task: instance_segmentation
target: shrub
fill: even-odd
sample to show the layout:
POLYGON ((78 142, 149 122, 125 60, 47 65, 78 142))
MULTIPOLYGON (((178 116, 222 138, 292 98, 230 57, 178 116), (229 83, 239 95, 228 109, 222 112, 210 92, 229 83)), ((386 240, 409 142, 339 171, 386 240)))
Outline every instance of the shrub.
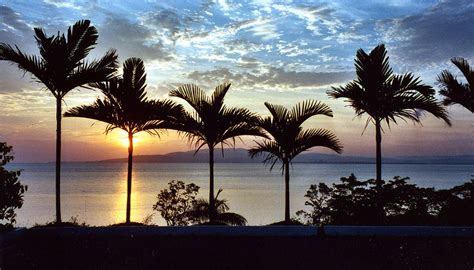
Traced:
POLYGON ((8 171, 3 167, 14 159, 13 155, 11 154, 12 150, 12 146, 8 146, 5 142, 0 142, 0 221, 5 222, 8 224, 13 225, 16 221, 16 215, 15 210, 22 207, 23 203, 23 195, 27 190, 27 186, 20 183, 19 178, 21 171, 8 171))
POLYGON ((192 221, 189 212, 193 208, 196 201, 196 196, 201 188, 193 183, 187 184, 181 181, 174 180, 168 183, 169 187, 160 191, 160 192, 157 196, 157 201, 152 210, 158 211, 165 220, 168 226, 185 226, 191 224, 192 221))

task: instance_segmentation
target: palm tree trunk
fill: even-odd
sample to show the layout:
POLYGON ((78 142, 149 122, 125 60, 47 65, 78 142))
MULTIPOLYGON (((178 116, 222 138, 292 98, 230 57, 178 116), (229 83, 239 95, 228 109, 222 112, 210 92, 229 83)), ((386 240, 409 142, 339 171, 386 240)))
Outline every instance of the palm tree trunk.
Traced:
POLYGON ((209 160, 210 180, 209 200, 209 220, 211 224, 213 223, 215 219, 214 214, 215 203, 214 196, 214 148, 213 146, 209 146, 209 160))
POLYGON ((56 119, 57 123, 56 138, 56 181, 56 223, 59 224, 63 221, 61 219, 60 190, 60 181, 61 159, 61 130, 62 108, 62 101, 61 97, 57 97, 56 100, 56 119))
POLYGON ((127 184, 127 192, 126 211, 126 223, 130 223, 131 209, 131 201, 132 181, 132 171, 133 151, 133 134, 129 133, 128 139, 129 137, 128 157, 128 163, 127 184))
POLYGON ((285 180, 285 222, 290 222, 290 195, 289 178, 290 180, 289 171, 289 161, 284 161, 285 180))
POLYGON ((381 143, 382 139, 381 134, 381 124, 379 119, 377 119, 375 120, 376 132, 376 180, 380 181, 381 179, 382 181, 382 162, 381 143))

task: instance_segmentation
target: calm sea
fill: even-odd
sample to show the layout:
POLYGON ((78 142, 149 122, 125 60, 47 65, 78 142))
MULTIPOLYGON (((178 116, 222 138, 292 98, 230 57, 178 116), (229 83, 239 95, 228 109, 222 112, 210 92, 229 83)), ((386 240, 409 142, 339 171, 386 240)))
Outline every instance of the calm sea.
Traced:
MULTIPOLYGON (((85 222, 91 225, 106 225, 125 221, 126 181, 126 164, 118 163, 63 163, 62 176, 62 213, 64 221, 74 216, 81 222, 85 222)), ((282 220, 284 215, 284 187, 283 178, 277 167, 271 173, 267 167, 259 163, 252 164, 248 163, 219 163, 215 165, 216 189, 223 188, 221 198, 227 199, 233 212, 241 214, 246 217, 250 225, 263 225, 282 220)), ((152 207, 160 190, 167 187, 167 183, 172 180, 181 180, 187 183, 193 182, 201 187, 199 196, 207 199, 208 189, 208 165, 204 163, 138 163, 134 165, 132 191, 132 221, 142 221, 144 217, 154 212, 152 207)), ((13 164, 8 167, 14 169, 22 169, 21 182, 28 185, 28 191, 25 195, 24 206, 18 211, 17 226, 28 226, 54 220, 55 198, 55 164, 13 164)), ((374 177, 375 166, 371 164, 298 164, 293 165, 290 182, 291 202, 291 211, 293 215, 297 210, 304 209, 304 195, 311 184, 320 182, 331 183, 337 182, 341 176, 347 176, 351 173, 364 180, 374 177)), ((387 179, 397 175, 411 177, 411 182, 426 187, 447 188, 467 182, 474 173, 474 165, 442 165, 386 164, 383 168, 384 178, 387 179)), ((160 225, 165 224, 157 212, 153 218, 153 222, 160 225)))

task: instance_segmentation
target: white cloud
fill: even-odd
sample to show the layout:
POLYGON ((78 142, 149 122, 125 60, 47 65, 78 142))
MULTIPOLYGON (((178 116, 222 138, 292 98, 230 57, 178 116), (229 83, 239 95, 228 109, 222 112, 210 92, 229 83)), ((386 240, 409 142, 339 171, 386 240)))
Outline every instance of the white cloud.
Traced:
POLYGON ((312 6, 293 6, 275 5, 274 8, 282 12, 287 12, 295 16, 304 21, 305 21, 307 29, 312 32, 316 35, 323 35, 322 31, 321 26, 324 26, 329 32, 333 34, 337 32, 337 30, 343 26, 342 22, 333 15, 333 9, 326 5, 312 6))

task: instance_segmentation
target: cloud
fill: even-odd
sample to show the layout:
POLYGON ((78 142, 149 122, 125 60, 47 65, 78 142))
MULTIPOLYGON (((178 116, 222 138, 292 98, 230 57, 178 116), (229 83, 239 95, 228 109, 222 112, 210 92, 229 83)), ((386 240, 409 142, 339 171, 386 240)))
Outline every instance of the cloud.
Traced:
POLYGON ((19 13, 15 12, 12 8, 5 6, 0 6, 0 26, 1 32, 11 32, 15 34, 17 33, 20 34, 31 31, 31 30, 23 19, 21 18, 19 13))
POLYGON ((323 27, 327 31, 332 34, 336 33, 343 25, 343 24, 339 19, 334 16, 334 9, 331 8, 326 4, 325 4, 311 6, 307 5, 295 6, 275 5, 274 8, 282 12, 291 14, 302 20, 306 22, 306 29, 312 32, 316 35, 322 35, 323 27))
POLYGON ((157 59, 169 61, 173 59, 173 52, 172 48, 165 47, 161 38, 155 35, 154 31, 147 27, 137 22, 133 22, 119 16, 108 16, 104 23, 98 27, 99 33, 100 44, 106 47, 111 47, 117 49, 122 59, 130 57, 139 57, 145 60, 152 60, 157 59))
POLYGON ((147 13, 142 19, 144 24, 149 27, 153 28, 156 32, 160 32, 165 31, 172 40, 176 40, 179 33, 184 25, 181 21, 181 17, 175 12, 171 10, 158 10, 160 11, 151 12, 147 13))
POLYGON ((259 17, 260 18, 245 21, 239 24, 236 28, 237 31, 243 30, 248 32, 248 29, 253 32, 254 36, 260 37, 264 40, 278 39, 282 35, 278 31, 276 26, 273 24, 272 19, 259 17))
POLYGON ((54 0, 44 0, 45 3, 48 4, 55 6, 57 8, 65 8, 81 10, 81 6, 74 2, 76 2, 77 1, 72 1, 54 0))
POLYGON ((439 3, 421 14, 408 16, 401 18, 379 21, 376 29, 380 34, 383 41, 394 46, 393 54, 402 62, 407 62, 415 64, 420 64, 432 62, 444 62, 454 56, 461 56, 469 58, 474 56, 473 46, 474 42, 474 3, 469 0, 447 0, 439 3))
MULTIPOLYGON (((218 82, 228 81, 240 86, 250 88, 264 88, 261 90, 274 90, 270 88, 285 89, 303 87, 319 87, 332 84, 345 82, 352 79, 355 73, 342 71, 340 72, 309 72, 287 71, 282 68, 271 67, 267 68, 254 69, 252 72, 238 72, 232 71, 227 68, 219 68, 202 72, 196 71, 192 72, 187 75, 188 78, 200 83, 211 84, 218 82)), ((255 61, 252 59, 245 59, 247 64, 256 65, 255 61)))

